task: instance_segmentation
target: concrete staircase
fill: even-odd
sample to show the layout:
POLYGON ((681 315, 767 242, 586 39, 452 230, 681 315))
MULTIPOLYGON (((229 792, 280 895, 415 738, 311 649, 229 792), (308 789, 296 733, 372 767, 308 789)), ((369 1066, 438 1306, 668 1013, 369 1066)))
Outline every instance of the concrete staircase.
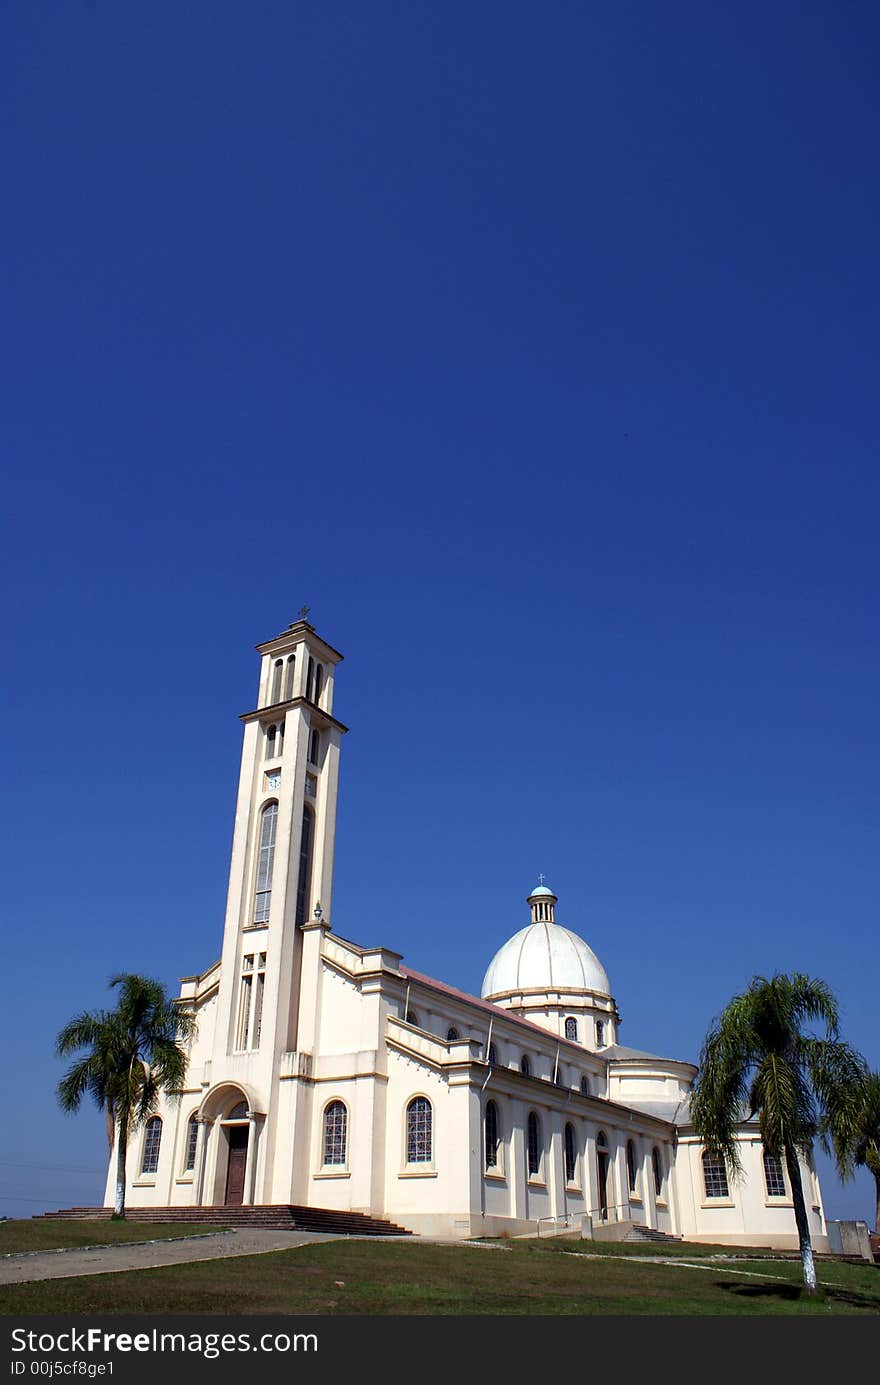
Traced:
POLYGON ((681 1238, 641 1224, 634 1224, 622 1239, 625 1242, 654 1242, 660 1244, 674 1244, 680 1242, 681 1238))
MULTIPOLYGON (((380 1236, 406 1236, 411 1234, 408 1230, 390 1222, 361 1213, 292 1205, 257 1205, 253 1206, 181 1207, 142 1207, 126 1208, 126 1220, 140 1223, 178 1223, 189 1226, 245 1228, 318 1232, 335 1235, 380 1236)), ((73 1207, 39 1215, 33 1219, 62 1220, 109 1220, 113 1209, 102 1207, 73 1207)))

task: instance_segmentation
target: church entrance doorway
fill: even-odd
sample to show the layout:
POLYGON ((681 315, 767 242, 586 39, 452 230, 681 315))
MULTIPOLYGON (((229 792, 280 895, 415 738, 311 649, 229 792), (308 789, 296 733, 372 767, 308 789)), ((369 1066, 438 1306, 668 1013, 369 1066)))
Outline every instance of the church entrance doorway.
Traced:
POLYGON ((607 1138, 604 1131, 599 1131, 597 1138, 598 1198, 598 1206, 597 1211, 599 1219, 604 1222, 609 1220, 609 1208, 614 1200, 609 1198, 610 1168, 609 1148, 607 1138))
POLYGON ((608 1221, 608 1181, 609 1163, 608 1154, 601 1151, 598 1155, 599 1185, 599 1212, 601 1220, 608 1221))
POLYGON ((224 1205, 231 1206, 241 1206, 244 1198, 245 1174, 247 1160, 248 1138, 249 1131, 247 1125, 233 1125, 227 1127, 228 1155, 224 1205))

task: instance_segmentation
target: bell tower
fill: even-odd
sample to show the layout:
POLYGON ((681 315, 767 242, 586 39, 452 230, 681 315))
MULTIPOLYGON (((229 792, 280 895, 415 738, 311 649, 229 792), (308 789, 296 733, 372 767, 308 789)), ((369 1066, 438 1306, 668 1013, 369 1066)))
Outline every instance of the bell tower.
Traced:
POLYGON ((303 925, 315 918, 330 919, 340 743, 347 728, 332 715, 336 669, 343 656, 317 634, 304 607, 297 620, 277 637, 257 646, 261 667, 256 707, 243 715, 244 737, 233 837, 214 1056, 250 1055, 248 1066, 263 1070, 267 1059, 295 1045, 303 925))

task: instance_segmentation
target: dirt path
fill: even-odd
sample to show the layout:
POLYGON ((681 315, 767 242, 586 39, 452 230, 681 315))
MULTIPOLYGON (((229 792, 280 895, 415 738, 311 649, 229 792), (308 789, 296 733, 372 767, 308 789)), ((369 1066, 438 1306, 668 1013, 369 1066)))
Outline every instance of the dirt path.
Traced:
POLYGON ((174 1239, 6 1255, 0 1259, 0 1285, 7 1284, 145 1269, 153 1267, 264 1253, 338 1239, 323 1233, 242 1229, 174 1239))

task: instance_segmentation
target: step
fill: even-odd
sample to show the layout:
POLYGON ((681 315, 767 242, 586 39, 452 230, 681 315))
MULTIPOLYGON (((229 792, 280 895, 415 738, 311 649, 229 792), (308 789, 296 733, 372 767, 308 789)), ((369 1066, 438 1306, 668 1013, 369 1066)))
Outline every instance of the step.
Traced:
POLYGON ((661 1244, 666 1243, 675 1243, 680 1241, 682 1237, 674 1235, 640 1224, 635 1224, 623 1239, 629 1242, 647 1241, 661 1244))
MULTIPOLYGON (((309 1231, 340 1235, 411 1235, 406 1229, 370 1214, 331 1209, 281 1204, 240 1207, 134 1207, 126 1209, 126 1219, 142 1223, 178 1223, 186 1225, 211 1225, 309 1231)), ((110 1220, 112 1209, 104 1207, 73 1207, 39 1215, 35 1219, 58 1220, 110 1220)))

